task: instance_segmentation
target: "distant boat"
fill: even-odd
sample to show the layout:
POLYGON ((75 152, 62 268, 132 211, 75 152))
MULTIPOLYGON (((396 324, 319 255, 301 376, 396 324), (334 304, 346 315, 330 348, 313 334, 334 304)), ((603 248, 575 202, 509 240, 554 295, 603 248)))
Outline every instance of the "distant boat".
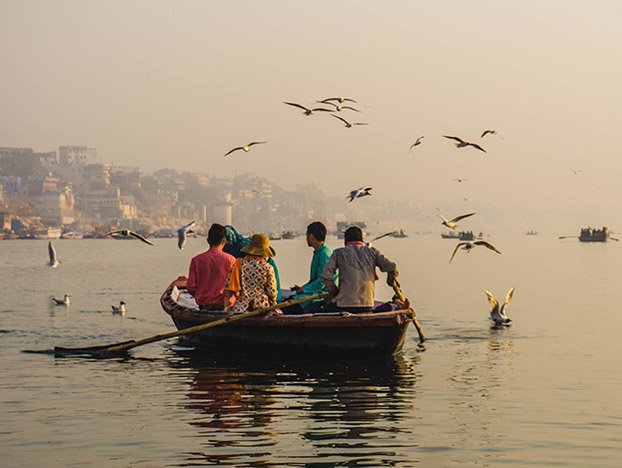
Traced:
POLYGON ((579 237, 571 236, 560 236, 559 239, 574 238, 578 238, 580 242, 587 242, 591 243, 596 242, 604 243, 610 240, 618 241, 619 239, 610 236, 610 232, 607 227, 603 227, 600 229, 596 229, 590 227, 586 228, 581 228, 579 237))
POLYGON ((269 235, 269 240, 281 240, 282 238, 282 236, 281 235, 272 233, 272 234, 269 235))
MULTIPOLYGON (((602 229, 594 229, 589 227, 587 228, 582 228, 580 232, 579 241, 582 242, 607 242, 610 238, 611 240, 610 233, 607 227, 603 227, 602 229)), ((616 238, 612 240, 617 240, 616 238)))
POLYGON ((281 236, 282 239, 285 240, 290 240, 295 238, 298 236, 292 231, 284 231, 281 236))
POLYGON ((77 240, 82 239, 85 237, 84 236, 81 232, 77 231, 71 231, 65 233, 61 235, 61 239, 66 239, 77 240))
MULTIPOLYGON (((472 231, 460 231, 458 232, 452 231, 445 233, 441 233, 441 237, 444 239, 457 239, 463 241, 470 241, 475 240, 476 236, 472 231)), ((484 233, 479 233, 478 238, 482 238, 484 233)))
POLYGON ((537 231, 529 230, 531 231, 527 231, 526 234, 528 236, 534 236, 538 235, 538 232, 537 231))

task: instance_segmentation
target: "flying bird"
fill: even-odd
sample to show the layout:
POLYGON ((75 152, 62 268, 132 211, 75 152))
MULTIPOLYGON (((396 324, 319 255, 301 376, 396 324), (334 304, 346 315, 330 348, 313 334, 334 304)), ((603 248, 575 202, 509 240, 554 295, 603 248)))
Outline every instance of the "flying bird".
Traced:
POLYGON ((447 219, 439 213, 434 213, 438 216, 443 220, 442 224, 451 229, 455 229, 457 226, 459 221, 465 218, 473 215, 477 213, 474 212, 472 213, 466 214, 455 217, 451 219, 447 219))
POLYGON ((193 219, 193 221, 182 227, 176 230, 176 232, 178 239, 178 246, 181 251, 184 247, 186 243, 187 238, 187 234, 190 233, 195 232, 190 229, 195 225, 195 221, 193 219))
POLYGON ((368 123, 356 122, 358 123, 351 123, 342 118, 336 115, 332 114, 330 115, 340 120, 344 123, 346 128, 352 128, 353 126, 368 125, 368 123))
POLYGON ((283 103, 294 107, 302 109, 304 111, 304 115, 309 116, 313 114, 315 112, 334 112, 334 109, 316 108, 310 109, 300 104, 290 102, 286 102, 284 101, 283 103))
POLYGON ((246 145, 238 147, 236 147, 230 150, 225 154, 222 156, 225 157, 234 152, 240 150, 242 150, 247 153, 250 151, 250 147, 254 145, 268 143, 264 141, 260 141, 258 142, 253 142, 249 143, 246 145))
POLYGON ((353 107, 349 106, 342 106, 338 104, 336 104, 331 101, 327 100, 322 100, 324 101, 315 101, 319 103, 331 105, 335 107, 334 111, 340 112, 345 109, 351 110, 360 113, 361 111, 353 107))
POLYGON ((490 309, 490 319, 494 322, 495 326, 510 326, 512 320, 508 318, 505 312, 507 307, 511 300, 514 292, 515 288, 511 288, 508 292, 506 296, 504 304, 500 307, 498 302, 493 295, 493 294, 486 290, 485 292, 487 297, 490 309))
POLYGON ((70 295, 66 294, 65 294, 63 299, 60 299, 52 298, 53 302, 58 306, 64 305, 65 306, 69 306, 70 304, 70 295))
POLYGON ((575 169, 569 168, 569 169, 573 174, 577 175, 582 172, 584 171, 581 169, 575 169))
POLYGON ((497 135, 497 131, 495 130, 489 129, 487 130, 486 130, 482 133, 480 138, 482 138, 486 136, 487 134, 496 135, 497 135))
POLYGON ((460 183, 466 181, 470 180, 469 179, 463 178, 455 178, 451 180, 456 181, 460 183))
POLYGON ((408 153, 416 146, 420 145, 424 136, 420 136, 410 147, 408 153))
POLYGON ((451 262, 457 252, 461 248, 469 252, 475 247, 480 245, 484 246, 493 251, 501 255, 501 252, 496 249, 493 245, 485 241, 465 241, 463 242, 459 242, 456 246, 450 258, 449 263, 451 262))
POLYGON ((113 305, 111 307, 113 315, 114 314, 118 314, 123 315, 126 313, 126 309, 125 307, 126 303, 124 301, 120 301, 118 308, 113 305))
POLYGON ((117 230, 106 233, 104 236, 113 235, 118 235, 126 237, 128 236, 132 236, 138 239, 147 244, 154 246, 156 244, 154 244, 144 237, 143 236, 128 229, 124 229, 126 230, 117 230))
POLYGON ((57 258, 57 256, 56 251, 52 242, 53 241, 49 241, 48 246, 49 261, 45 264, 48 266, 55 268, 61 263, 57 258))
POLYGON ((397 231, 391 231, 377 236, 373 238, 369 243, 368 241, 368 246, 371 246, 372 243, 383 238, 396 235, 397 233, 397 231))
POLYGON ((362 187, 355 190, 352 190, 348 196, 345 198, 349 198, 349 202, 351 202, 356 199, 359 198, 366 196, 370 196, 373 195, 369 192, 372 190, 372 187, 362 187))
POLYGON ((331 98, 327 98, 319 102, 334 101, 336 101, 340 103, 348 102, 357 103, 357 101, 353 99, 340 97, 335 97, 331 98))
POLYGON ((455 144, 457 148, 461 148, 469 146, 471 146, 483 152, 487 151, 479 145, 477 144, 465 141, 458 137, 442 135, 444 137, 448 139, 454 140, 456 142, 455 144))

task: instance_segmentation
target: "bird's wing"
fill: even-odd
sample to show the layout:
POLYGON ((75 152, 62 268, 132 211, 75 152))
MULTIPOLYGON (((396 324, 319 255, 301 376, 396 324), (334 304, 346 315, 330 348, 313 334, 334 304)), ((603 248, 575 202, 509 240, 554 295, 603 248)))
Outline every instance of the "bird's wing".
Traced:
POLYGON ((356 112, 359 112, 360 114, 361 111, 352 107, 348 106, 344 106, 340 107, 343 109, 347 109, 352 110, 356 112))
POLYGON ((342 98, 341 100, 344 102, 348 102, 357 103, 357 101, 353 99, 347 98, 342 98))
POLYGON ((461 242, 457 244, 450 258, 449 263, 451 263, 451 262, 458 250, 461 246, 466 245, 466 243, 465 242, 461 242))
POLYGON ((395 231, 391 231, 375 237, 376 238, 373 238, 371 242, 373 243, 374 242, 385 237, 393 235, 397 232, 395 231))
POLYGON ((466 143, 461 138, 453 136, 451 136, 441 135, 444 137, 448 139, 449 139, 463 143, 466 143))
POLYGON ((306 107, 299 104, 290 102, 284 102, 286 101, 282 102, 288 105, 302 109, 306 111, 307 111, 311 110, 307 108, 306 107))
POLYGON ((54 247, 51 241, 48 244, 48 250, 50 262, 54 262, 56 259, 56 252, 54 247))
POLYGON ((485 152, 487 151, 480 146, 480 145, 473 143, 468 143, 468 146, 471 146, 483 152, 485 152))
POLYGON ((186 242, 186 232, 182 230, 181 229, 178 233, 178 247, 181 251, 182 250, 186 242))
POLYGON ((331 100, 326 99, 324 100, 316 101, 317 103, 328 104, 334 106, 336 109, 338 106, 338 105, 332 102, 331 101, 331 100))
POLYGON ((506 296, 504 305, 505 305, 509 304, 513 296, 513 295, 515 288, 511 288, 508 292, 506 296))
POLYGON ((181 229, 186 230, 194 226, 196 222, 195 220, 194 220, 189 223, 181 228, 181 229))
POLYGON ((115 231, 111 231, 104 234, 103 236, 107 236, 112 235, 119 234, 123 232, 122 230, 113 230, 115 231))
POLYGON ((265 141, 257 141, 259 142, 254 142, 248 143, 248 147, 259 144, 264 144, 268 142, 265 141))
POLYGON ((493 294, 487 290, 485 292, 489 304, 490 312, 492 313, 498 306, 499 305, 493 294))
POLYGON ((146 243, 153 246, 156 244, 154 244, 147 239, 141 235, 132 231, 129 231, 129 235, 133 236, 145 243, 146 243))
POLYGON ((313 108, 312 111, 314 112, 318 111, 331 112, 331 113, 336 111, 333 109, 317 108, 313 108))
POLYGON ((351 125, 358 126, 369 125, 368 123, 356 122, 358 123, 354 123, 351 125))
POLYGON ((461 215, 456 217, 449 221, 456 222, 457 222, 463 219, 473 215, 476 214, 475 212, 463 215, 461 215))
POLYGON ((445 222, 447 222, 449 221, 440 214, 435 212, 434 214, 435 214, 445 222))
POLYGON ((334 114, 332 114, 330 115, 342 121, 343 122, 347 125, 351 125, 351 124, 341 117, 334 114))
POLYGON ((480 138, 482 138, 488 134, 494 134, 497 132, 493 130, 486 130, 482 133, 480 138))
POLYGON ((374 188, 370 187, 365 187, 360 190, 367 192, 372 190, 374 188))
POLYGON ((501 252, 496 249, 493 245, 485 241, 476 241, 475 240, 474 245, 480 245, 484 246, 493 251, 499 254, 501 254, 501 252))
POLYGON ((222 156, 225 157, 234 152, 238 150, 242 150, 244 148, 242 147, 237 147, 230 150, 222 156))

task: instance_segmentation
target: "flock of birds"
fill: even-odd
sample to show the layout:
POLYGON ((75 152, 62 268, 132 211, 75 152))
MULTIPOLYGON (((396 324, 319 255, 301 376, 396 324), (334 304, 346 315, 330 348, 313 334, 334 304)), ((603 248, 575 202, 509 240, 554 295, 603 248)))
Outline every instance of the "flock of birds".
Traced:
MULTIPOLYGON (((315 101, 316 106, 305 106, 296 102, 282 101, 285 105, 302 110, 303 115, 310 116, 316 113, 327 113, 342 123, 347 128, 369 125, 365 122, 353 122, 336 114, 345 111, 360 113, 362 111, 352 106, 359 103, 354 99, 343 97, 333 97, 315 101)), ((490 307, 490 317, 496 326, 507 326, 512 322, 505 313, 514 291, 513 287, 508 293, 504 303, 501 307, 490 291, 485 291, 490 307)), ((490 243, 482 240, 459 242, 454 249, 449 260, 449 264, 460 249, 469 252, 478 246, 482 246, 500 255, 502 253, 490 243)), ((478 143, 466 140, 458 136, 442 135, 442 137, 452 141, 458 149, 470 147, 482 152, 486 153, 485 149, 478 143)), ((106 235, 113 236, 133 237, 144 243, 154 246, 156 245, 143 236, 129 229, 109 231, 106 235)), ((195 220, 174 231, 178 239, 178 249, 183 249, 186 243, 187 235, 192 232, 195 220)), ((447 219, 439 213, 435 213, 443 220, 441 224, 450 229, 456 229, 459 221, 477 214, 472 212, 447 219)), ((372 195, 372 187, 364 186, 351 191, 346 198, 350 203, 357 199, 372 195)), ((249 152, 253 146, 266 144, 268 141, 253 141, 243 145, 235 147, 226 152, 222 157, 226 157, 238 151, 249 152)), ((56 268, 60 263, 51 240, 48 245, 49 259, 47 265, 56 268)), ((63 299, 52 298, 55 305, 70 306, 70 295, 66 294, 63 299)), ((112 306, 112 312, 118 314, 126 314, 125 302, 121 301, 118 306, 112 306)), ((423 143, 424 136, 420 136, 409 146, 408 153, 423 143)), ((487 129, 482 132, 480 139, 489 135, 498 135, 497 130, 487 129)), ((371 242, 394 234, 394 232, 389 232, 376 237, 371 242)), ((454 181, 463 182, 469 180, 464 178, 455 178, 454 181)), ((575 175, 582 171, 570 169, 575 175)))

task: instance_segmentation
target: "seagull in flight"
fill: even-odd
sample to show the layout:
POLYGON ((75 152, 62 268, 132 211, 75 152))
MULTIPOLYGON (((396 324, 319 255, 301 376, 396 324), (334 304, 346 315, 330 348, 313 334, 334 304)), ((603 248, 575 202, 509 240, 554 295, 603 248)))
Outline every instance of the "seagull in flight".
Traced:
POLYGON ((370 247, 372 246, 372 243, 383 238, 396 235, 397 233, 397 231, 392 231, 377 236, 372 239, 371 241, 367 242, 367 246, 370 247))
POLYGON ((501 255, 501 252, 496 249, 493 245, 485 241, 465 241, 463 242, 459 242, 456 246, 450 258, 449 263, 451 262, 457 252, 460 248, 469 252, 477 246, 484 246, 493 251, 501 255))
POLYGON ((57 256, 56 251, 52 242, 53 241, 49 241, 48 246, 49 261, 45 264, 48 266, 55 268, 61 263, 57 258, 57 256))
POLYGON ((327 98, 318 102, 335 101, 336 101, 340 103, 348 102, 357 103, 357 101, 353 99, 349 98, 339 97, 334 97, 330 98, 327 98))
POLYGON ((482 133, 480 138, 482 138, 486 136, 488 134, 492 135, 496 135, 499 133, 495 130, 489 129, 487 130, 486 130, 482 133))
POLYGON ((356 122, 358 123, 351 123, 342 118, 336 115, 332 114, 330 115, 340 120, 344 123, 346 128, 352 128, 353 126, 368 125, 368 123, 356 122))
POLYGON ((416 146, 420 145, 422 142, 422 138, 423 140, 424 136, 420 136, 410 147, 408 153, 416 146))
POLYGON ((177 235, 178 239, 178 246, 180 250, 184 250, 183 249, 186 243, 187 238, 187 234, 190 233, 195 232, 190 229, 195 225, 195 221, 193 219, 193 221, 182 227, 181 227, 175 231, 177 235))
POLYGON ((434 213, 438 216, 443 220, 442 225, 443 225, 451 229, 455 229, 458 225, 458 221, 473 215, 477 213, 474 212, 472 213, 466 214, 455 217, 451 219, 448 219, 438 213, 434 213))
POLYGON ((113 315, 114 314, 118 314, 123 315, 126 313, 126 309, 125 307, 126 303, 124 301, 120 301, 118 308, 113 305, 111 307, 113 315))
POLYGON ((508 292, 506 296, 504 304, 500 307, 498 302, 493 295, 493 294, 486 290, 485 293, 487 297, 490 309, 490 318, 494 323, 496 327, 503 326, 510 326, 512 320, 506 316, 505 311, 512 298, 515 288, 511 288, 508 292))
POLYGON ((59 299, 53 298, 52 299, 55 304, 53 305, 61 306, 59 305, 69 306, 70 304, 70 295, 66 294, 65 294, 63 299, 59 299))
POLYGON ((340 112, 344 109, 353 110, 351 111, 359 112, 360 114, 361 111, 353 107, 349 106, 344 106, 337 104, 333 103, 332 101, 324 100, 322 101, 317 101, 318 103, 331 105, 335 107, 334 111, 340 112))
POLYGON ((442 135, 444 137, 448 139, 454 140, 456 142, 455 144, 457 148, 461 148, 469 146, 471 146, 483 152, 487 151, 479 145, 477 144, 465 141, 459 137, 442 135))
POLYGON ((569 169, 574 175, 578 175, 580 173, 584 171, 581 169, 575 169, 569 168, 569 169))
POLYGON ((463 178, 455 178, 451 180, 456 181, 460 183, 466 181, 470 180, 469 179, 463 178))
POLYGON ((249 143, 246 145, 238 147, 236 147, 230 150, 225 154, 222 156, 225 157, 234 152, 240 150, 242 150, 247 153, 250 151, 250 147, 254 145, 268 143, 264 141, 260 141, 258 142, 253 142, 249 143))
POLYGON ((153 246, 155 245, 143 236, 128 229, 124 229, 126 230, 119 230, 111 231, 105 234, 104 236, 113 235, 118 235, 126 237, 128 236, 132 236, 142 241, 143 242, 153 246))
POLYGON ((334 112, 334 109, 316 108, 310 109, 300 104, 290 102, 286 102, 284 101, 283 103, 288 105, 302 109, 304 111, 304 115, 309 116, 313 114, 315 112, 334 112))
POLYGON ((352 190, 348 196, 345 198, 349 198, 349 202, 351 202, 356 199, 359 198, 366 196, 370 196, 373 195, 369 192, 372 190, 372 187, 362 187, 355 190, 352 190))

